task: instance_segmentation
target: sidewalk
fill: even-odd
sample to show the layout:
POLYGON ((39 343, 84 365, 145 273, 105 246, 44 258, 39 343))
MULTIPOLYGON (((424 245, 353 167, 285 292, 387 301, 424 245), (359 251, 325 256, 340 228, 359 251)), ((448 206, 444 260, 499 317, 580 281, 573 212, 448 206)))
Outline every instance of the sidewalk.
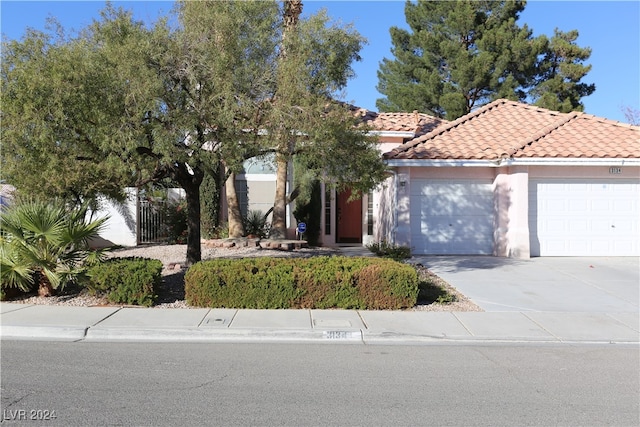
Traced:
POLYGON ((639 316, 637 312, 603 313, 515 311, 503 312, 442 312, 406 311, 325 310, 171 309, 103 307, 70 307, 0 303, 0 338, 12 339, 103 342, 319 342, 373 344, 418 344, 462 342, 610 343, 635 344, 640 343, 639 316))

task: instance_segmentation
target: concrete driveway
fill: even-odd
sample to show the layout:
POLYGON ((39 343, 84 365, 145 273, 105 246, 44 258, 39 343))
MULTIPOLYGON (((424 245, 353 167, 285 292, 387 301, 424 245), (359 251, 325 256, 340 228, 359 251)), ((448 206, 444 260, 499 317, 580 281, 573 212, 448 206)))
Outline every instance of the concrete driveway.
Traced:
POLYGON ((517 311, 562 312, 639 313, 640 309, 640 257, 543 257, 521 260, 484 256, 415 256, 412 261, 422 264, 455 287, 486 311, 491 312, 517 311))

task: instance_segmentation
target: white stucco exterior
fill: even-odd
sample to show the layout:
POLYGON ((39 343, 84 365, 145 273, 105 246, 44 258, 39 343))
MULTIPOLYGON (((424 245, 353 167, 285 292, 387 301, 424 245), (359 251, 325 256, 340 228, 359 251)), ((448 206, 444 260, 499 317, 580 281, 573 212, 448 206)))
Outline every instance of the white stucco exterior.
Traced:
POLYGON ((92 242, 92 245, 98 247, 106 247, 115 245, 126 246, 135 246, 137 243, 137 197, 138 193, 136 188, 126 188, 125 192, 127 196, 125 202, 121 204, 110 201, 104 198, 100 199, 101 209, 97 212, 93 212, 94 218, 100 218, 109 217, 102 232, 99 235, 100 237, 92 242))

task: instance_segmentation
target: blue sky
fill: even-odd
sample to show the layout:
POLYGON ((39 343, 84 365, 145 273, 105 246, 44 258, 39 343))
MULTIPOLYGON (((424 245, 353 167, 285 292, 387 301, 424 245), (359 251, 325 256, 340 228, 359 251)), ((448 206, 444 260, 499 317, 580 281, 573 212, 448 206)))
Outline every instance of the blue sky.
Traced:
MULTIPOLYGON (((640 1, 529 1, 518 23, 528 25, 536 35, 545 34, 551 37, 555 28, 565 31, 575 29, 579 31, 578 45, 592 48, 592 55, 588 62, 593 68, 583 81, 596 84, 595 94, 582 99, 587 113, 615 120, 626 121, 622 108, 629 107, 640 111, 640 1)), ((389 28, 393 26, 407 27, 404 15, 404 1, 308 1, 304 2, 304 14, 312 13, 321 8, 326 8, 330 17, 345 23, 353 23, 359 32, 368 39, 369 44, 361 51, 362 61, 354 65, 357 77, 348 84, 344 100, 371 110, 376 110, 375 102, 381 95, 376 91, 378 63, 385 57, 391 58, 389 28)), ((4 37, 11 39, 20 39, 28 26, 42 30, 47 16, 54 16, 67 30, 83 28, 98 16, 98 12, 104 5, 103 1, 2 1, 0 2, 1 28, 4 37)), ((166 14, 172 8, 173 2, 143 1, 113 1, 114 4, 133 11, 136 19, 152 22, 160 15, 166 14)))

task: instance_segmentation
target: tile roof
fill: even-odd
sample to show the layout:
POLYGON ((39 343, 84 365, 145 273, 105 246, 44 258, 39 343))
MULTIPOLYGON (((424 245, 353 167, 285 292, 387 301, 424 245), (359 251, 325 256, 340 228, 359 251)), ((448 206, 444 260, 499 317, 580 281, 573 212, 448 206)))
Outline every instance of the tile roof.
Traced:
POLYGON ((452 122, 447 123, 394 149, 383 156, 388 159, 458 159, 463 160, 476 159, 496 160, 502 158, 640 158, 640 127, 626 124, 578 112, 561 113, 521 103, 500 99, 452 122))
POLYGON ((412 113, 397 113, 375 112, 367 110, 359 110, 364 122, 368 124, 375 129, 381 131, 390 131, 411 132, 418 136, 423 135, 432 131, 444 123, 448 123, 446 120, 415 111, 412 113))
POLYGON ((411 113, 401 112, 378 112, 372 111, 347 103, 333 100, 337 103, 349 109, 354 116, 361 117, 362 121, 377 131, 406 132, 414 133, 415 136, 420 136, 430 132, 442 125, 449 123, 447 120, 416 111, 411 113))

